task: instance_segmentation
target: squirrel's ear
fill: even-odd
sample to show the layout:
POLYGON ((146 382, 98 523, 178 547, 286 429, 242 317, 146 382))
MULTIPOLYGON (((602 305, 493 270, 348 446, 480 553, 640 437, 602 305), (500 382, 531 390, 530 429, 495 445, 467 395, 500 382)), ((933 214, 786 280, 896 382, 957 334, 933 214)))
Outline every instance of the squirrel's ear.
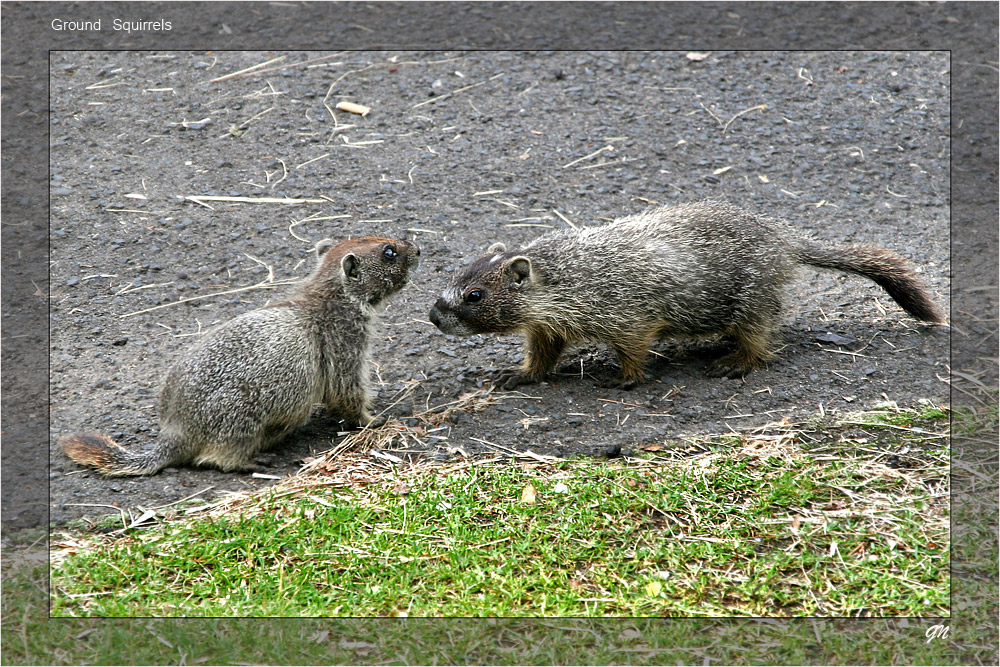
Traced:
POLYGON ((316 243, 314 249, 318 259, 322 258, 326 253, 328 251, 336 245, 335 241, 328 238, 324 238, 316 243))
POLYGON ((341 261, 341 266, 345 277, 349 279, 357 279, 360 275, 360 269, 361 261, 352 253, 346 253, 341 261))
POLYGON ((531 274, 531 262, 529 258, 524 256, 518 256, 509 260, 507 267, 512 273, 516 283, 520 283, 530 278, 531 274))
POLYGON ((506 247, 504 243, 500 242, 495 242, 487 248, 487 253, 490 254, 501 253, 506 252, 506 247))

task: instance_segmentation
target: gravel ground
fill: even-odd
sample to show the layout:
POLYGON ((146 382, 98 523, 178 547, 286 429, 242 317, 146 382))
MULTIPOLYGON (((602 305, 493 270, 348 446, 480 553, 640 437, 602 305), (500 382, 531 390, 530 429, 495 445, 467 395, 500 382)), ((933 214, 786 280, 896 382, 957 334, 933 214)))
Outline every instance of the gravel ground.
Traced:
MULTIPOLYGON (((103 430, 131 447, 152 441, 157 431, 155 396, 168 367, 202 331, 281 296, 283 290, 241 287, 306 276, 314 240, 370 234, 405 235, 423 247, 421 268, 383 315, 382 337, 375 344, 377 408, 387 410, 400 419, 488 384, 489 373, 522 360, 520 339, 510 336, 447 337, 427 322, 427 311, 456 270, 498 239, 513 247, 552 228, 599 223, 649 206, 716 197, 783 219, 827 242, 875 242, 898 251, 917 265, 944 309, 949 306, 949 58, 943 52, 710 52, 466 52, 53 52, 51 56, 51 426, 53 436, 80 430, 103 430), (183 198, 197 195, 320 199, 300 205, 210 202, 211 209, 183 198), (365 117, 331 109, 345 99, 372 108, 365 117)), ((705 377, 713 346, 697 342, 664 342, 657 347, 647 384, 627 392, 598 386, 617 371, 614 355, 602 345, 583 346, 563 357, 573 371, 460 415, 426 442, 426 455, 445 457, 493 450, 487 443, 557 455, 598 455, 614 446, 750 428, 770 422, 864 409, 888 400, 904 405, 947 402, 948 329, 916 324, 873 283, 843 274, 805 270, 789 290, 781 350, 770 366, 738 381, 705 377)), ((106 505, 155 507, 200 492, 201 497, 271 483, 245 475, 179 467, 150 477, 107 480, 72 463, 53 445, 50 472, 51 520, 108 514, 106 505)), ((331 448, 336 428, 321 418, 293 435, 268 458, 275 475, 293 473, 302 457, 331 448)))

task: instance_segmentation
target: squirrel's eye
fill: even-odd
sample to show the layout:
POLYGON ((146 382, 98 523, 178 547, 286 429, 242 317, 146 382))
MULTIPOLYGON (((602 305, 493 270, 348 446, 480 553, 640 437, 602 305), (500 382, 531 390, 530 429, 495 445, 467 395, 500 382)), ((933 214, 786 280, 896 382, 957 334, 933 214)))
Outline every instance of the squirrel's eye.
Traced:
POLYGON ((465 301, 468 303, 474 303, 478 302, 482 299, 483 295, 482 291, 478 290, 471 290, 465 297, 465 301))
POLYGON ((389 259, 393 259, 399 254, 392 246, 387 246, 383 252, 384 256, 389 259))

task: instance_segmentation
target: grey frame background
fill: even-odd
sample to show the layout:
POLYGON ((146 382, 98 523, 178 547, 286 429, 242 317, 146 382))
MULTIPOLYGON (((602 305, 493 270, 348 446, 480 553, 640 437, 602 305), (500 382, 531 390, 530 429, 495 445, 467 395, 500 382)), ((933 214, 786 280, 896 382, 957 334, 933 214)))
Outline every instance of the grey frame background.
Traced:
MULTIPOLYGON (((977 383, 996 389, 998 237, 998 171, 997 3, 672 3, 651 12, 653 3, 502 3, 467 6, 461 3, 351 3, 282 4, 252 3, 68 3, 12 2, 3 6, 2 229, 2 435, 2 512, 5 549, 19 530, 47 524, 48 360, 47 306, 48 284, 48 51, 55 49, 431 49, 835 49, 949 50, 952 54, 952 267, 952 334, 953 406, 972 405, 977 383), (70 33, 51 30, 51 19, 100 17, 134 20, 170 20, 173 30, 161 33, 70 33)), ((996 590, 996 563, 963 562, 954 554, 952 636, 958 664, 972 659, 961 650, 962 608, 997 607, 997 599, 968 599, 967 572, 986 572, 996 590)), ((898 636, 901 648, 923 642, 924 625, 886 620, 877 627, 898 636)), ((991 433, 974 440, 953 439, 953 458, 978 465, 991 433)), ((872 632, 872 621, 824 623, 823 633, 872 632)), ((995 498, 963 497, 964 489, 954 489, 953 506, 995 507, 995 498)), ((963 639, 996 647, 995 628, 977 628, 963 639)), ((468 629, 499 634, 508 622, 487 626, 458 619, 468 629)), ((987 477, 996 476, 996 453, 986 446, 987 477)), ((706 631, 731 621, 687 621, 706 631)), ((996 553, 996 545, 985 545, 982 554, 996 553)), ((595 625, 618 623, 614 619, 591 622, 595 625)), ((413 621, 414 635, 422 625, 413 621)))

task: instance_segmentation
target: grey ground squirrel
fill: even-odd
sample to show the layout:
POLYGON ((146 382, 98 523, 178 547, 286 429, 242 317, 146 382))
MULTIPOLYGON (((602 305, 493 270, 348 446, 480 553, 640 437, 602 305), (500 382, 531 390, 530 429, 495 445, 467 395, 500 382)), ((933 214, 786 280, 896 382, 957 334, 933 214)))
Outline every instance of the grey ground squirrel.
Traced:
POLYGON ((377 237, 362 237, 336 244, 327 239, 317 243, 318 267, 287 300, 242 314, 203 338, 171 367, 159 397, 160 436, 152 446, 136 451, 125 449, 103 434, 72 434, 59 441, 67 456, 109 475, 150 475, 166 466, 191 463, 227 471, 255 469, 253 457, 308 421, 315 403, 321 403, 352 426, 371 423, 370 346, 378 306, 406 285, 410 271, 417 266, 420 248, 408 241, 377 237))
POLYGON ((586 339, 606 343, 617 353, 623 374, 618 386, 632 388, 641 381, 650 343, 658 338, 724 335, 734 339, 736 350, 713 363, 709 375, 739 377, 764 363, 772 354, 771 339, 780 319, 783 292, 800 264, 855 273, 878 283, 906 311, 923 322, 942 323, 945 319, 903 257, 880 247, 860 245, 828 247, 804 237, 786 223, 720 202, 706 201, 670 207, 658 207, 600 226, 550 232, 514 252, 497 243, 459 274, 430 311, 429 318, 444 333, 454 335, 521 332, 527 337, 524 365, 500 373, 497 384, 507 389, 544 379, 568 343, 586 339))

